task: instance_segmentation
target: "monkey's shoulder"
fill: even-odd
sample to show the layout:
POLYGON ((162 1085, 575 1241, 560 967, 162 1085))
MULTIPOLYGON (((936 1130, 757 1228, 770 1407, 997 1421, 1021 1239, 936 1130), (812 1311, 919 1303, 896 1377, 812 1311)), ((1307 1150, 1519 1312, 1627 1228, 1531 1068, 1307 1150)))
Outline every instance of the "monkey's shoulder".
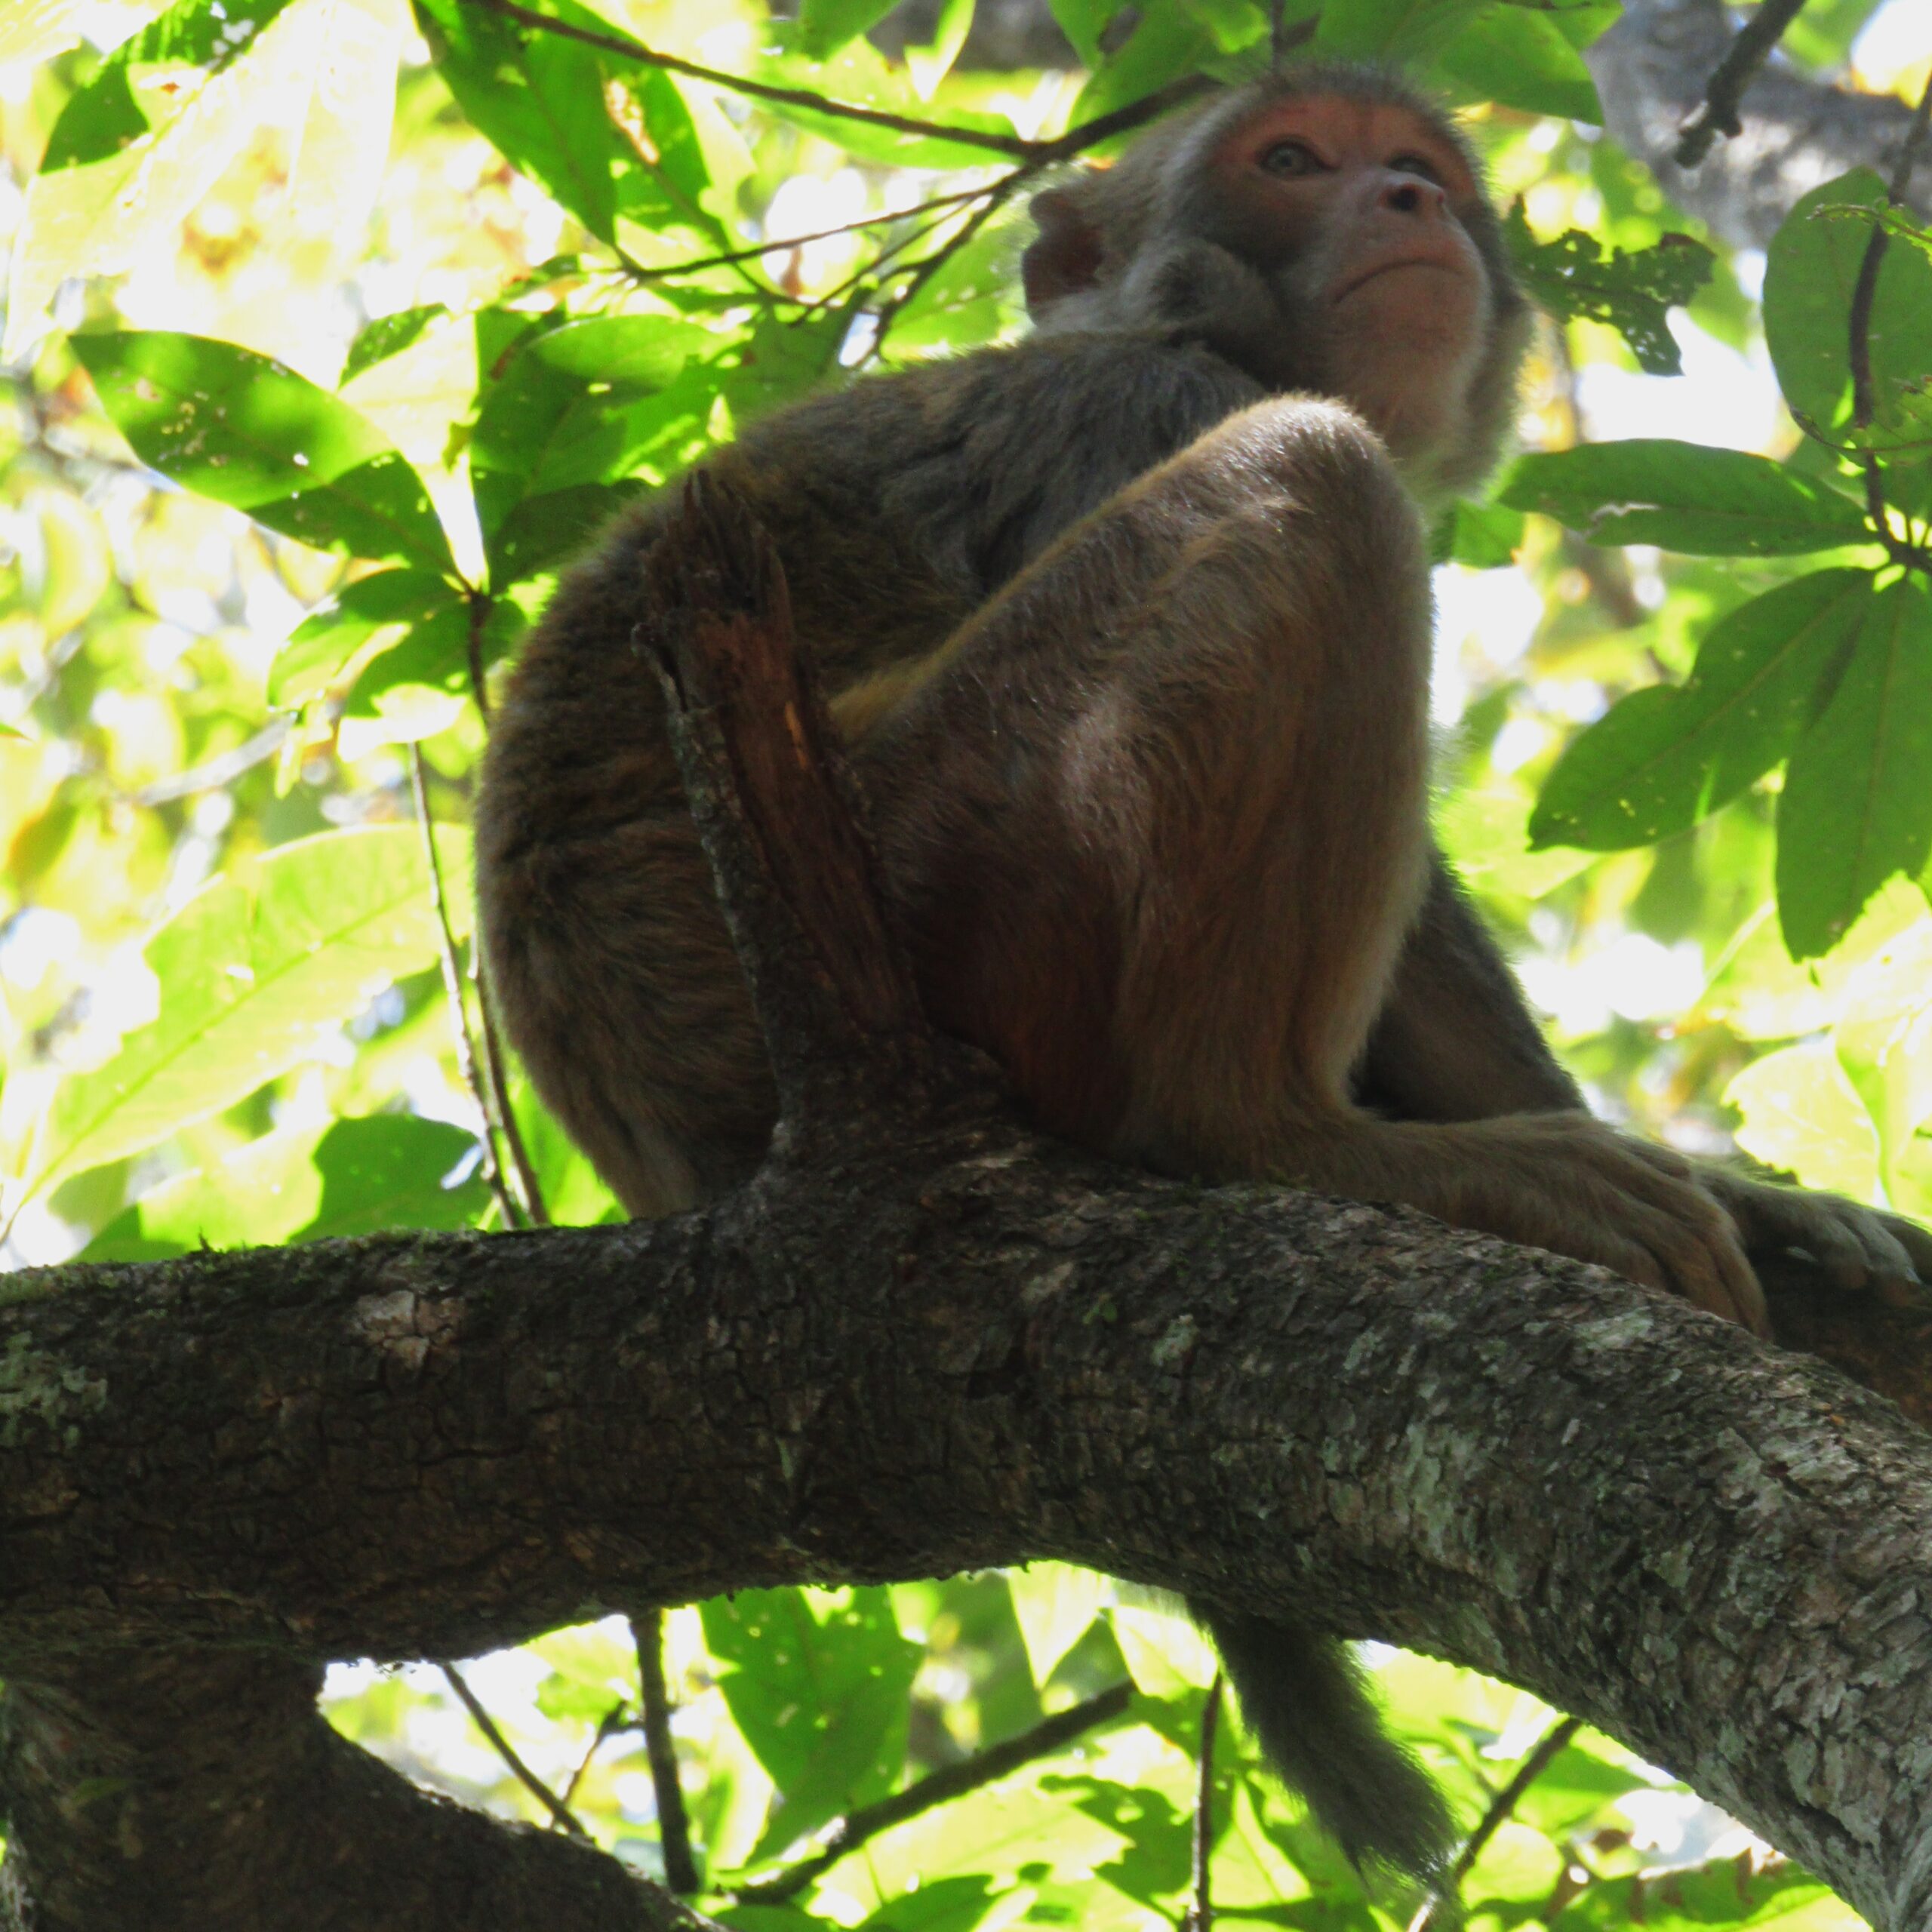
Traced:
POLYGON ((753 426, 732 457, 762 496, 759 478, 777 479, 817 529, 836 525, 871 553, 914 558, 949 593, 981 602, 1071 525, 1264 392, 1253 379, 1199 343, 1177 342, 1153 331, 1044 335, 852 383, 848 388, 809 400, 753 426))

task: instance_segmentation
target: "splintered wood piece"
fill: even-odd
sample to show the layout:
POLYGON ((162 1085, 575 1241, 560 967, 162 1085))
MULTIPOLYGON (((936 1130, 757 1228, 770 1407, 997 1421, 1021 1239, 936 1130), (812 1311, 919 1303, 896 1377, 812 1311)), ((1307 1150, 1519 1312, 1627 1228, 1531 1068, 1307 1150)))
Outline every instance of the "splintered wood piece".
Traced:
POLYGON ((929 1037, 906 956, 888 921, 876 860, 860 823, 860 791, 796 641, 786 577, 775 547, 743 498, 727 484, 698 472, 685 481, 678 510, 645 563, 649 620, 638 641, 655 657, 666 689, 673 748, 741 961, 747 971, 788 1114, 804 1101, 793 1077, 833 1056, 848 1083, 853 1053, 876 1056, 888 1044, 896 1078, 903 1078, 906 1051, 922 1052, 929 1037))

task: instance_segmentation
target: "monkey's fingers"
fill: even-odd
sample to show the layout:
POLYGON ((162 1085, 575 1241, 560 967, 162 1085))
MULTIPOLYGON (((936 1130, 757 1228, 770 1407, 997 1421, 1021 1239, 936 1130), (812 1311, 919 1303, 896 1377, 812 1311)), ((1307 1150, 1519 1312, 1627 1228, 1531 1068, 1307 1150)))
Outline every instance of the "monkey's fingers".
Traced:
POLYGON ((1710 1204, 1712 1219, 1681 1218, 1644 1210, 1632 1210, 1632 1229, 1666 1269, 1669 1287, 1696 1306, 1745 1327, 1762 1338, 1769 1339, 1771 1330, 1763 1291, 1729 1221, 1714 1201, 1710 1204))
MULTIPOLYGON (((1606 1133, 1596 1149, 1599 1168, 1621 1196, 1607 1214, 1621 1248, 1632 1243, 1641 1247, 1655 1266, 1632 1278, 1669 1288, 1696 1305, 1768 1338, 1770 1327, 1763 1291, 1741 1244, 1731 1217, 1715 1198, 1697 1183, 1690 1162, 1670 1149, 1606 1133)), ((1630 1272, 1621 1262, 1608 1261, 1623 1272, 1630 1272)))
POLYGON ((1867 1208, 1836 1195, 1810 1192, 1712 1168, 1703 1174, 1706 1185, 1731 1214, 1747 1247, 1760 1252, 1799 1250, 1816 1260, 1834 1286, 1845 1291, 1871 1290, 1891 1306, 1907 1306, 1924 1300, 1932 1273, 1932 1234, 1904 1218, 1867 1208))

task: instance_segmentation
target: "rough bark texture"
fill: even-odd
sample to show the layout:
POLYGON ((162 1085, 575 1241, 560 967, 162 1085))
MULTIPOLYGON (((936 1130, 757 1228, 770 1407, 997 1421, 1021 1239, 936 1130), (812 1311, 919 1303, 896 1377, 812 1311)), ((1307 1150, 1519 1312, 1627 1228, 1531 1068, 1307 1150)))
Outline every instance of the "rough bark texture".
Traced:
MULTIPOLYGON (((35 1887, 37 1926, 258 1926, 283 1883, 315 1926, 475 1926, 474 1888, 364 1897, 357 1872, 419 1837, 457 1871, 523 1871, 539 1890, 589 1854, 529 1833, 485 1856, 491 1832, 371 1769, 302 1715, 318 1659, 463 1654, 607 1611, 804 1579, 886 1580, 1054 1555, 1263 1611, 1286 1598, 1333 1628, 1429 1648, 1508 1677, 1630 1740, 1828 1877, 1881 1927, 1919 1928, 1932 1904, 1932 1441, 1829 1370, 1585 1267, 1447 1232, 1419 1217, 1264 1188, 1213 1191, 1130 1177, 989 1126, 829 1168, 774 1171, 712 1214, 628 1229, 373 1241, 24 1278, 4 1318, 9 1389, 0 1475, 9 1565, 0 1581, 0 1669, 10 1680, 14 1883, 35 1887), (159 1646, 223 1645, 207 1688, 159 1646), (330 1844, 349 1863, 332 1916, 314 1868, 330 1844)), ((552 1924, 651 1923, 630 1896, 604 1906, 586 1879, 552 1924)))

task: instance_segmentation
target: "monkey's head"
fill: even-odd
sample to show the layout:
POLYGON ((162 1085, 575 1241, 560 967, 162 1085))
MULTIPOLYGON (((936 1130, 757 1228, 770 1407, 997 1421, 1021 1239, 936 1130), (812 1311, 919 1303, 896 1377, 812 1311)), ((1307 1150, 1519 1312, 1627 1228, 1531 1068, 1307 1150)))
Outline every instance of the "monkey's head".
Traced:
POLYGON ((1040 232, 1023 261, 1027 304, 1041 331, 1128 328, 1201 341, 1275 390, 1311 389, 1346 399, 1379 431, 1418 488, 1428 494, 1471 483, 1492 465, 1508 423, 1515 377, 1527 334, 1527 309, 1509 269, 1478 161, 1466 141, 1442 115, 1394 76, 1376 69, 1312 63, 1218 97, 1152 129, 1115 166, 1038 195, 1031 206, 1040 232))

